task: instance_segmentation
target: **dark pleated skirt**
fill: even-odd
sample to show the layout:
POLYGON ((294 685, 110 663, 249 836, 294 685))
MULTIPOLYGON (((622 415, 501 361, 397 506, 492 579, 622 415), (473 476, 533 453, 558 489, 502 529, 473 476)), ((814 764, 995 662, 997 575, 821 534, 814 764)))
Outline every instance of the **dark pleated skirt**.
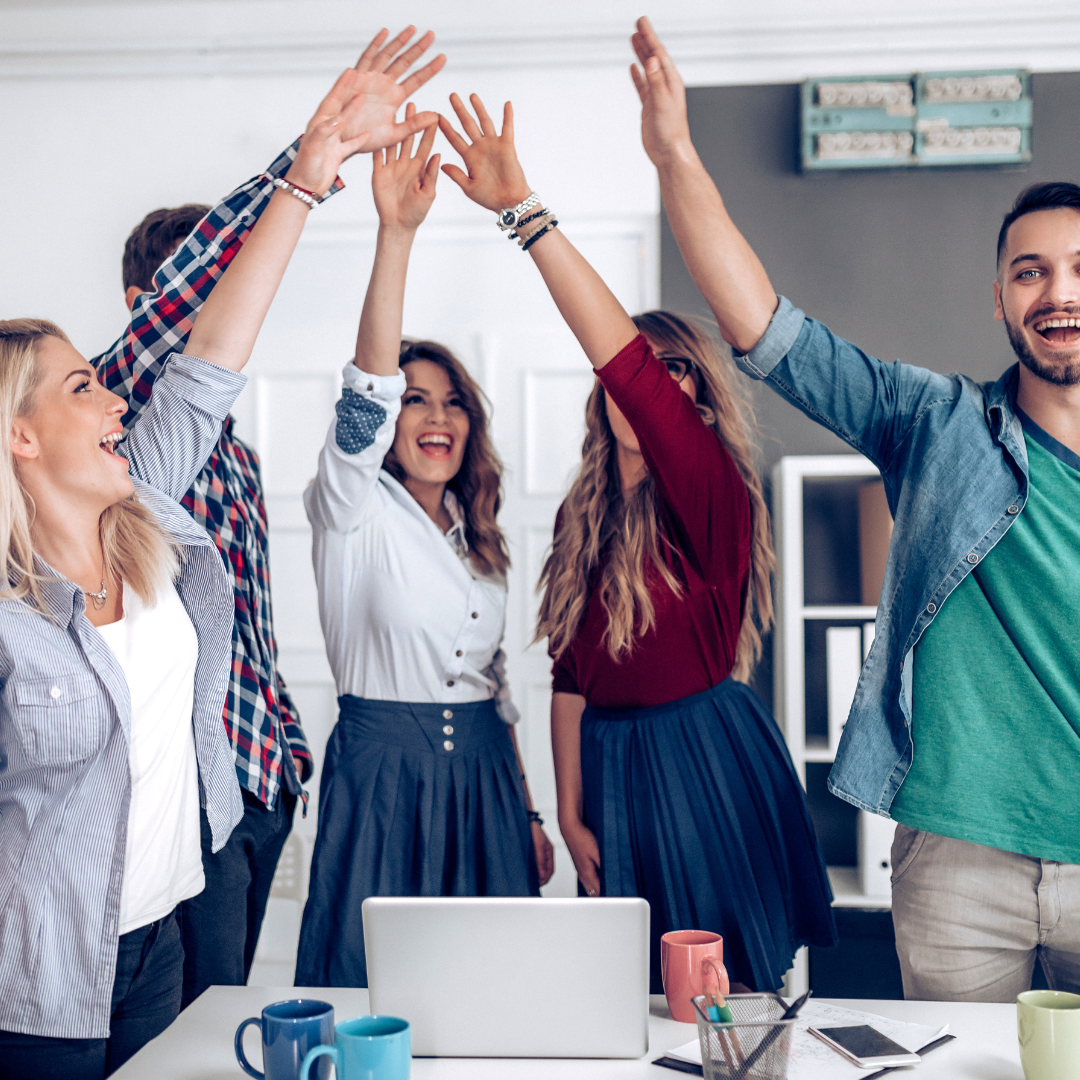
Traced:
POLYGON ((449 706, 367 700, 347 695, 339 698, 339 719, 328 741, 320 788, 318 829, 298 951, 295 986, 368 986, 360 905, 367 896, 539 896, 538 874, 520 773, 509 732, 490 701, 449 706))
POLYGON ((724 960, 731 979, 761 991, 778 989, 798 947, 808 944, 831 947, 837 940, 827 875, 801 786, 776 721, 747 686, 728 678, 711 690, 661 706, 623 710, 587 707, 581 721, 581 753, 586 823, 598 838, 603 895, 645 897, 651 908, 651 993, 661 993, 660 936, 673 929, 697 929, 717 932, 724 937, 724 960))

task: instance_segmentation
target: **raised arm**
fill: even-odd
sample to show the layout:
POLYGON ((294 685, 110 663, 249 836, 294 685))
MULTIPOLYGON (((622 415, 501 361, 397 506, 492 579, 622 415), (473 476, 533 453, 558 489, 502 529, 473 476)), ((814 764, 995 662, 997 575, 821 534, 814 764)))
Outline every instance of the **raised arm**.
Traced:
MULTIPOLYGON (((245 241, 274 194, 273 178, 284 177, 292 167, 302 140, 298 140, 271 164, 266 172, 246 182, 217 204, 155 275, 153 290, 136 300, 127 332, 93 362, 105 387, 124 397, 130 405, 123 424, 129 428, 149 399, 167 354, 182 350, 200 308, 245 241)), ((392 144, 434 122, 435 113, 411 114, 399 125, 394 121, 400 104, 442 68, 446 58, 440 55, 410 76, 402 77, 429 47, 434 37, 430 32, 408 47, 415 28, 409 27, 388 44, 385 29, 372 40, 355 66, 338 80, 330 95, 349 89, 364 96, 364 105, 352 114, 353 129, 346 137, 368 133, 361 149, 370 150, 392 144)), ((329 196, 341 189, 338 181, 327 192, 329 196)))
POLYGON ((398 368, 401 341, 403 304, 408 262, 415 234, 434 200, 440 155, 430 156, 436 130, 434 124, 426 131, 414 156, 412 135, 399 146, 374 153, 372 187, 380 222, 374 262, 361 315, 355 358, 344 370, 345 386, 320 457, 317 477, 305 493, 305 507, 312 524, 336 532, 348 532, 360 522, 393 437, 405 381, 398 368))
POLYGON ((657 169, 665 211, 689 273, 713 311, 723 338, 738 352, 747 354, 762 337, 777 307, 778 298, 758 257, 730 219, 718 190, 702 164, 691 140, 687 118, 685 89, 677 69, 646 18, 639 19, 631 42, 643 68, 631 64, 631 74, 642 104, 642 137, 646 152, 657 169))
MULTIPOLYGON (((600 369, 638 335, 635 325, 601 278, 559 230, 553 228, 529 245, 528 252, 538 267, 557 307, 595 368, 600 369)), ((459 134, 445 117, 440 117, 440 129, 465 163, 467 172, 452 164, 442 168, 474 202, 494 212, 520 204, 532 193, 517 157, 514 142, 512 104, 504 104, 502 133, 497 132, 478 95, 469 97, 476 114, 475 120, 456 93, 449 98, 466 136, 459 134)))

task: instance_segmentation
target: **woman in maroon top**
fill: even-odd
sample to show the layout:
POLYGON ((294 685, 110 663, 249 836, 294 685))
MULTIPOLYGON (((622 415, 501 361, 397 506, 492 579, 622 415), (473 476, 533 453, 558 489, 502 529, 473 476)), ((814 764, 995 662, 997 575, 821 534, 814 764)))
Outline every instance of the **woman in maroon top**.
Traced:
POLYGON ((767 513, 746 430, 753 417, 736 390, 734 368, 709 337, 675 315, 655 311, 632 320, 590 266, 561 233, 541 202, 522 210, 532 194, 515 155, 509 103, 500 136, 475 94, 476 121, 455 94, 450 99, 468 137, 463 139, 444 118, 439 125, 469 171, 443 166, 471 199, 501 215, 518 210, 520 238, 599 377, 588 404, 582 468, 558 514, 553 550, 540 580, 545 589, 538 629, 554 659, 552 734, 561 830, 586 895, 643 896, 651 903, 652 992, 660 991, 659 936, 673 929, 707 929, 723 934, 730 978, 762 991, 778 988, 798 946, 836 944, 828 880, 798 779, 775 721, 744 682, 761 651, 761 632, 771 620, 770 577, 773 560, 767 513))

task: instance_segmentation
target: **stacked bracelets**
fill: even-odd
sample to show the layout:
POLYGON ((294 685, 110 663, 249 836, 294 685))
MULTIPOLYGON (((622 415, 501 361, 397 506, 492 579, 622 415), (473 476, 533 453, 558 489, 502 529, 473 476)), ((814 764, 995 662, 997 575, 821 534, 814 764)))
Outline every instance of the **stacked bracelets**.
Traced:
POLYGON ((518 238, 518 245, 525 252, 535 242, 558 225, 558 221, 555 217, 553 212, 545 208, 523 219, 517 226, 516 230, 508 235, 510 239, 518 238))
POLYGON ((502 231, 515 230, 509 232, 509 239, 518 239, 518 245, 525 251, 542 236, 559 224, 553 213, 548 209, 542 208, 526 217, 521 216, 541 203, 540 197, 533 191, 528 197, 516 206, 500 211, 497 218, 497 224, 502 231))
POLYGON ((294 196, 307 205, 311 209, 318 205, 323 199, 313 192, 302 188, 282 178, 273 176, 268 173, 263 173, 262 178, 268 180, 276 187, 294 196))

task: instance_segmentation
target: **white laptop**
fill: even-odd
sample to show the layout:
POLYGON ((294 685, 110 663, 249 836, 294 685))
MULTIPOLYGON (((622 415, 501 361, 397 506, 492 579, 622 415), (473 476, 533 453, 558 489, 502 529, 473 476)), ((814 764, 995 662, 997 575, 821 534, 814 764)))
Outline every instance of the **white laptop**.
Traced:
POLYGON ((415 1056, 638 1058, 648 1051, 649 979, 649 904, 641 898, 410 898, 370 897, 363 902, 362 913, 372 1014, 403 1017, 411 1024, 413 1052, 415 1056))

